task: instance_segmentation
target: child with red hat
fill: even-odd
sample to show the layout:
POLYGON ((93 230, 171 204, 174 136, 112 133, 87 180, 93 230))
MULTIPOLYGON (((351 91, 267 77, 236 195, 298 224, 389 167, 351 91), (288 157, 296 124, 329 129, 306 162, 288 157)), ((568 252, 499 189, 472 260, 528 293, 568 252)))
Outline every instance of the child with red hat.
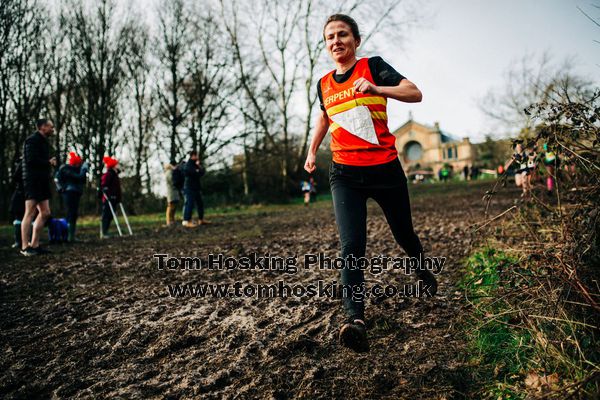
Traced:
POLYGON ((101 193, 103 205, 102 210, 102 238, 109 238, 108 230, 112 219, 111 204, 113 209, 116 209, 117 205, 121 202, 121 186, 117 168, 118 160, 109 156, 104 156, 103 161, 106 167, 106 171, 101 178, 101 193))
POLYGON ((89 167, 87 162, 84 163, 81 157, 74 152, 69 152, 68 163, 61 166, 55 176, 55 180, 59 193, 61 193, 67 213, 68 237, 67 241, 71 243, 75 242, 76 225, 78 216, 78 212, 80 201, 84 188, 89 167))

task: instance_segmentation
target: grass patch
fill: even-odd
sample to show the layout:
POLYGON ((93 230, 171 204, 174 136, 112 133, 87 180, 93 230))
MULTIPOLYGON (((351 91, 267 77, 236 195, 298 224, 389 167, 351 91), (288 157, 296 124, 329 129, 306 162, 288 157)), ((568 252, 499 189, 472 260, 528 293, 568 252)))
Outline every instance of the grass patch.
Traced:
POLYGON ((465 275, 458 285, 464 290, 466 299, 472 307, 470 313, 464 317, 461 328, 468 342, 468 353, 467 358, 472 383, 469 389, 475 398, 510 399, 529 398, 544 394, 552 398, 560 398, 577 390, 582 398, 597 391, 598 352, 595 346, 593 321, 578 315, 577 310, 561 305, 561 300, 568 296, 569 290, 562 282, 553 279, 546 266, 536 257, 524 254, 518 259, 510 253, 487 245, 474 253, 465 261, 465 275))
POLYGON ((501 296, 519 284, 507 278, 518 266, 518 260, 505 252, 489 247, 485 247, 470 256, 465 262, 466 272, 459 285, 465 292, 466 297, 473 307, 473 313, 467 317, 463 327, 469 346, 468 363, 473 367, 471 373, 480 388, 478 393, 482 398, 507 399, 524 398, 514 388, 523 378, 523 373, 528 367, 528 362, 532 357, 534 349, 530 332, 514 323, 515 314, 509 304, 503 301, 501 296))

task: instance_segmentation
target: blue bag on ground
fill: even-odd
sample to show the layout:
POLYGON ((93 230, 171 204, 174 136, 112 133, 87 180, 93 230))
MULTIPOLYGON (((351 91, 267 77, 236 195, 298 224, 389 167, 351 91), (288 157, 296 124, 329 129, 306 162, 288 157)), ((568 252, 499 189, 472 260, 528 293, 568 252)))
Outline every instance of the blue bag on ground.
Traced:
POLYGON ((66 219, 62 218, 58 219, 53 217, 49 222, 48 227, 49 235, 49 239, 50 243, 60 243, 67 242, 68 234, 68 225, 66 219))

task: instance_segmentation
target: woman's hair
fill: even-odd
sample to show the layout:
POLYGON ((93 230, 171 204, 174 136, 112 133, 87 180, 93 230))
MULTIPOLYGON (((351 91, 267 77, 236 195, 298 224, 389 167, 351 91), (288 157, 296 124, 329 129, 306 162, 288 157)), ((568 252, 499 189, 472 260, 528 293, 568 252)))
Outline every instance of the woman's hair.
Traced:
POLYGON ((513 140, 512 144, 512 148, 515 149, 516 149, 517 145, 523 145, 523 140, 521 139, 517 139, 513 140))
POLYGON ((329 23, 336 21, 340 21, 345 23, 349 26, 354 37, 359 42, 361 38, 357 22, 349 16, 344 14, 334 14, 329 16, 323 28, 323 36, 325 36, 325 29, 329 23))

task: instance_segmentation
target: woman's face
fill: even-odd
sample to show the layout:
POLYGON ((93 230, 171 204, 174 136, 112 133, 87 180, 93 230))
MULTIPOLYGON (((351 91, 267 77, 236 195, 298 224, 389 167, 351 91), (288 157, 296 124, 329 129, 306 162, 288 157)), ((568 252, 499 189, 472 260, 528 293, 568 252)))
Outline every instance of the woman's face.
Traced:
POLYGON ((333 21, 326 25, 324 32, 326 47, 332 60, 337 63, 342 63, 355 58, 356 50, 360 43, 353 36, 350 26, 344 22, 340 21, 333 21))

